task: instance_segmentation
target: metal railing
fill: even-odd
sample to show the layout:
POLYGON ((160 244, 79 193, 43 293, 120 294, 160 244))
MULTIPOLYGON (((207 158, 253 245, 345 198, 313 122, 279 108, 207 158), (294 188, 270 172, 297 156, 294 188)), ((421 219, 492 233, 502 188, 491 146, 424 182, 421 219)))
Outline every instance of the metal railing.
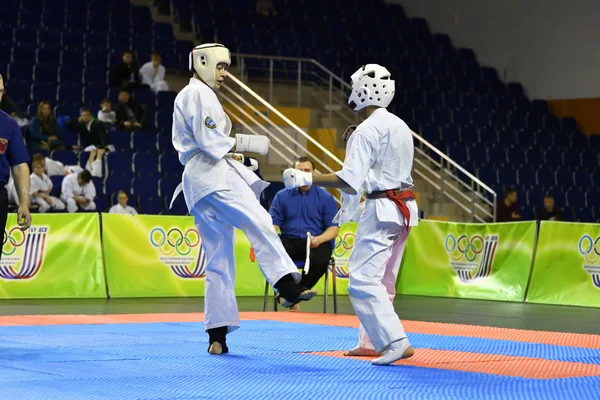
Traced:
MULTIPOLYGON (((321 171, 335 172, 327 163, 327 158, 331 159, 337 170, 342 167, 342 162, 326 148, 300 128, 271 105, 275 87, 280 84, 290 86, 290 69, 283 68, 277 63, 295 64, 295 68, 296 106, 313 108, 325 105, 329 115, 329 128, 343 130, 346 126, 334 126, 332 117, 335 114, 340 122, 354 124, 359 124, 358 114, 347 108, 346 101, 351 86, 314 60, 278 57, 258 56, 243 54, 234 54, 242 79, 229 73, 229 81, 235 83, 235 88, 230 84, 225 85, 218 95, 245 118, 232 118, 253 134, 267 134, 272 142, 271 149, 280 156, 283 164, 292 165, 292 160, 301 155, 308 155, 318 164, 316 169, 321 171), (267 69, 260 69, 260 65, 250 63, 253 69, 268 74, 268 91, 266 95, 271 101, 267 101, 242 81, 248 79, 249 70, 248 63, 252 59, 261 61, 267 69), (253 103, 263 106, 270 112, 284 121, 287 129, 278 126, 266 115, 258 110, 253 103), (308 150, 307 142, 313 143, 322 155, 318 156, 308 150), (300 136, 296 138, 285 130, 290 130, 300 136)), ((415 152, 413 174, 427 183, 429 188, 419 188, 419 192, 428 190, 432 196, 431 202, 439 205, 438 213, 444 215, 443 207, 446 201, 455 205, 464 217, 459 219, 474 222, 489 222, 495 220, 497 196, 493 190, 419 135, 414 132, 415 152)))
POLYGON ((274 57, 234 53, 232 57, 239 69, 239 74, 242 81, 248 82, 251 77, 257 81, 265 81, 265 74, 268 91, 265 95, 267 102, 273 103, 274 85, 284 84, 292 88, 292 81, 295 91, 295 100, 293 104, 298 107, 318 105, 328 112, 329 125, 331 125, 334 115, 350 125, 358 123, 358 115, 348 108, 347 99, 351 89, 350 85, 314 59, 282 57, 274 57))

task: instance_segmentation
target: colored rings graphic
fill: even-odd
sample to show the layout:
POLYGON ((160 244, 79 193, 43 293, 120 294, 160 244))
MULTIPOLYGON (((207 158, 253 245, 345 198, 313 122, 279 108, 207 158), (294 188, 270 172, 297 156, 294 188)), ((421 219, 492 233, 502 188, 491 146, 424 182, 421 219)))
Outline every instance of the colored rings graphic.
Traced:
POLYGON ((4 231, 3 245, 3 249, 2 254, 9 256, 13 254, 19 246, 23 245, 25 241, 26 237, 26 233, 22 231, 17 227, 13 227, 8 233, 4 231), (10 243, 9 247, 6 243, 10 243))
POLYGON ((339 235, 336 237, 335 242, 333 253, 334 257, 341 257, 348 251, 352 250, 354 244, 355 238, 355 234, 350 232, 346 232, 343 236, 339 235))
POLYGON ((586 262, 592 264, 597 263, 600 259, 600 236, 594 240, 590 235, 584 235, 580 240, 578 245, 579 251, 584 257, 586 262))
POLYGON ((191 251, 193 247, 197 246, 200 242, 200 236, 196 229, 191 228, 184 232, 177 228, 173 228, 166 232, 161 228, 154 228, 150 233, 150 241, 153 246, 158 248, 161 253, 166 256, 171 255, 176 252, 178 256, 187 256, 191 251))
POLYGON ((446 237, 445 244, 446 252, 450 253, 451 257, 454 261, 457 261, 464 257, 467 261, 471 262, 475 260, 479 254, 483 251, 484 245, 484 240, 480 235, 476 235, 471 238, 464 234, 458 237, 458 240, 454 235, 450 234, 446 237))

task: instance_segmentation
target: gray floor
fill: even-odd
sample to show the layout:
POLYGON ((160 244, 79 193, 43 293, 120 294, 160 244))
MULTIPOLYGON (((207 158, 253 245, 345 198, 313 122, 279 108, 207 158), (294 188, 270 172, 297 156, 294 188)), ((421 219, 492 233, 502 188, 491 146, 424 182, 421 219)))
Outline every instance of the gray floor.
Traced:
MULTIPOLYGON (((411 320, 454 323, 536 330, 600 334, 600 308, 586 308, 486 301, 413 296, 397 296, 395 303, 396 309, 401 318, 411 320)), ((151 299, 92 299, 74 300, 70 299, 58 300, 0 300, 0 315, 93 314, 154 313, 182 313, 203 311, 203 298, 153 298, 151 299)), ((240 311, 263 311, 263 298, 255 297, 242 297, 238 299, 240 311)), ((323 297, 316 297, 313 301, 301 303, 302 311, 309 312, 323 312, 323 297)), ((338 301, 338 313, 354 314, 348 296, 339 296, 338 301)), ((333 312, 333 298, 329 297, 329 312, 333 312)), ((272 300, 268 308, 272 310, 272 300)))

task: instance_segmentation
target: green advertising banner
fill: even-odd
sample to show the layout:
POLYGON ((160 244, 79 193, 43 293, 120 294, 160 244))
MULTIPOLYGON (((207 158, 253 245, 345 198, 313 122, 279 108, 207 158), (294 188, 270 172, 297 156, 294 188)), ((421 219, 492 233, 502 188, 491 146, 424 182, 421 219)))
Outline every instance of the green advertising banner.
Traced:
MULTIPOLYGON (((169 216, 102 214, 103 230, 102 234, 109 293, 110 297, 198 297, 204 295, 206 259, 201 244, 201 239, 193 223, 193 218, 188 216, 169 216)), ((243 233, 237 230, 235 247, 236 263, 236 292, 238 296, 258 296, 264 293, 264 279, 257 265, 252 263, 250 245, 243 233)))
POLYGON ((405 294, 510 301, 523 301, 532 264, 536 233, 536 222, 492 224, 478 224, 452 223, 422 220, 417 227, 412 228, 405 250, 398 287, 398 293, 405 294))
POLYGON ((543 221, 541 223, 535 261, 526 302, 536 303, 600 307, 600 224, 567 223, 563 222, 543 221))
POLYGON ((106 298, 106 288, 102 258, 99 216, 94 213, 82 213, 80 214, 35 214, 30 229, 24 232, 19 229, 16 222, 16 214, 9 214, 5 231, 0 264, 0 297, 5 298, 106 298))

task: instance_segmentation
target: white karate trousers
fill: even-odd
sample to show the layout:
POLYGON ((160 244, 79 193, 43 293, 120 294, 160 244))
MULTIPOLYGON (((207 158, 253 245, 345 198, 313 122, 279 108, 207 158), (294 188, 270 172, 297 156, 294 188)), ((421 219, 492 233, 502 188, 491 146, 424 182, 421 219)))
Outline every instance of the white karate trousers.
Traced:
POLYGON ((348 290, 351 302, 361 324, 359 330, 359 347, 374 349, 379 352, 393 342, 407 337, 404 328, 395 310, 392 303, 396 293, 396 282, 408 234, 406 227, 392 222, 383 222, 378 220, 375 203, 371 207, 367 206, 361 216, 357 232, 353 251, 349 260, 349 285, 348 290))
POLYGON ((206 258, 205 311, 205 330, 228 325, 230 332, 238 328, 240 324, 239 315, 235 293, 235 258, 234 254, 235 228, 242 230, 252 245, 261 271, 272 286, 284 276, 292 272, 297 283, 302 278, 297 268, 286 252, 274 229, 271 216, 260 204, 254 193, 240 175, 232 171, 231 190, 213 192, 200 200, 194 207, 191 213, 194 217, 196 226, 200 234, 206 258))

